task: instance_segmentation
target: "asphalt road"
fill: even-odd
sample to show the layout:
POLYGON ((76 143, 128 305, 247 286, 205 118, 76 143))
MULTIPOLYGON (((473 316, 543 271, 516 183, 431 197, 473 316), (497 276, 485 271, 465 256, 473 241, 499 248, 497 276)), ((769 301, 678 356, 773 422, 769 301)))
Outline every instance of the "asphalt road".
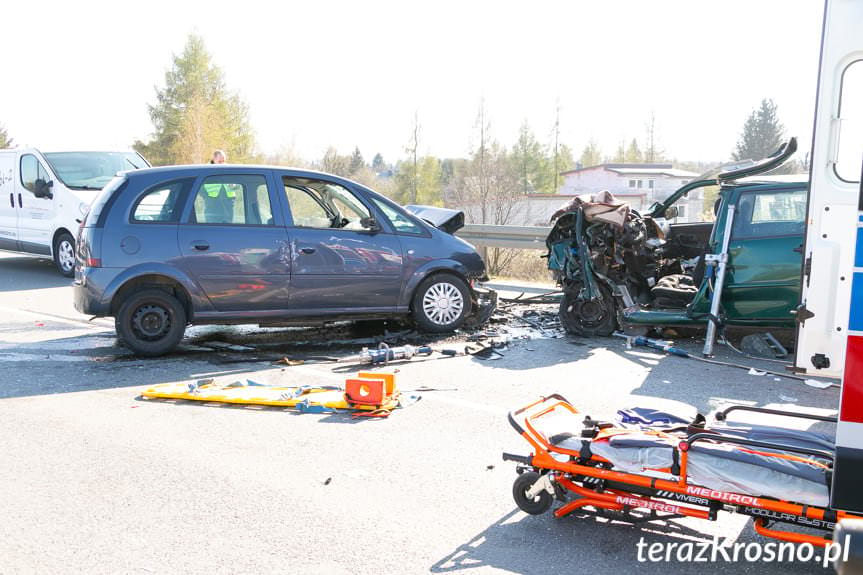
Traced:
MULTIPOLYGON (((718 522, 678 519, 634 526, 592 515, 556 520, 549 514, 531 517, 517 510, 510 494, 516 466, 501 460, 502 451, 528 454, 529 446, 507 425, 506 411, 557 391, 597 418, 611 418, 617 408, 638 404, 645 395, 686 402, 705 412, 731 402, 831 412, 839 402, 836 389, 817 390, 796 382, 625 347, 620 339, 537 338, 512 340, 496 360, 461 357, 397 364, 397 383, 405 391, 427 386, 421 400, 382 420, 355 420, 344 414, 302 415, 280 409, 232 407, 140 399, 140 392, 153 384, 216 377, 219 381, 247 379, 265 383, 338 384, 354 371, 323 362, 291 367, 272 365, 273 353, 299 357, 313 352, 295 330, 195 329, 184 350, 162 359, 137 359, 116 345, 112 321, 82 317, 72 309, 70 283, 43 260, 0 254, 0 516, 0 573, 429 573, 663 573, 716 572, 799 573, 819 570, 814 564, 638 562, 638 542, 755 541, 747 518, 722 514, 718 522), (217 340, 248 346, 252 350, 214 351, 200 344, 217 340)), ((315 354, 357 351, 361 343, 349 343, 315 354)), ((341 335, 308 331, 311 340, 341 335)), ((520 336, 515 324, 495 326, 520 336)), ((720 357, 742 361, 722 347, 720 357)))

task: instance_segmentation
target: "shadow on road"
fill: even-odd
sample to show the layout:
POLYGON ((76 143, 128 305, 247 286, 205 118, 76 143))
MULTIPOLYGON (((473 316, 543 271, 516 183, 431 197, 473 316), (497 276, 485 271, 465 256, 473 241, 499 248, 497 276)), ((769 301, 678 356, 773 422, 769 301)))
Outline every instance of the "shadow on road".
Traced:
MULTIPOLYGON (((638 562, 638 573, 690 573, 695 571, 696 565, 676 559, 677 547, 685 543, 695 551, 714 541, 714 537, 682 524, 675 520, 662 520, 633 524, 617 520, 601 514, 585 512, 557 520, 548 513, 538 516, 526 516, 515 509, 432 565, 429 570, 434 573, 449 573, 466 572, 483 566, 514 573, 570 572, 574 573, 619 574, 621 562, 638 561, 639 546, 661 543, 664 549, 672 549, 671 561, 647 562, 647 547, 642 547, 643 562, 638 562)), ((753 563, 758 573, 810 573, 817 564, 793 562, 771 563, 753 563)), ((736 542, 768 542, 757 536, 748 524, 743 530, 730 536, 737 541, 718 540, 720 545, 732 545, 736 542)), ((724 562, 722 554, 712 563, 708 553, 707 572, 721 569, 724 562)), ((738 561, 726 564, 734 572, 742 572, 747 564, 742 555, 738 561)), ((685 560, 687 546, 681 552, 685 560)))
POLYGON ((69 286, 72 282, 71 278, 66 278, 59 273, 50 258, 20 256, 18 257, 0 257, 0 292, 60 287, 69 286))

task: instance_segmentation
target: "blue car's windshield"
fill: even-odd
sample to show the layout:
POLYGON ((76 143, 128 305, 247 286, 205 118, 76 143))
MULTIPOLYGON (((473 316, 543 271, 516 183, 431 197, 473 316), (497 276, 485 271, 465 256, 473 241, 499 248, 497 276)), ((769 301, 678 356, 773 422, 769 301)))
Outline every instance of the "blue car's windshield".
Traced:
POLYGON ((146 161, 138 154, 134 152, 59 152, 44 154, 55 174, 68 188, 77 189, 102 189, 118 172, 149 167, 146 161))

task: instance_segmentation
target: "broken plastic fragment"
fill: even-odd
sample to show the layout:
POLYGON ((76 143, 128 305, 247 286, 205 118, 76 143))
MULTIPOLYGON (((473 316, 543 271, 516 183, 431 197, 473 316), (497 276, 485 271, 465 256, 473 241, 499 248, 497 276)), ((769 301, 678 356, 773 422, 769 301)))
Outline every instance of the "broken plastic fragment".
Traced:
POLYGON ((304 360, 291 359, 286 356, 274 362, 274 364, 281 364, 289 366, 296 366, 304 364, 304 360))
POLYGON ((758 376, 762 376, 766 375, 766 371, 760 371, 754 368, 750 368, 748 372, 748 374, 758 376))
POLYGON ((834 385, 832 382, 816 380, 812 379, 807 379, 803 382, 808 386, 820 389, 825 389, 834 385))

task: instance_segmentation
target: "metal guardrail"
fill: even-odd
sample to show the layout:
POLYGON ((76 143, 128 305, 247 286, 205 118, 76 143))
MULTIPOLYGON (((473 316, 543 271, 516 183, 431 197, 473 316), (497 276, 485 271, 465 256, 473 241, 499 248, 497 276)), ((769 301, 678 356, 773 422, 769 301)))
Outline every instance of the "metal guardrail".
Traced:
POLYGON ((476 246, 508 248, 546 250, 545 240, 552 227, 536 226, 522 226, 479 224, 467 224, 461 229, 457 231, 456 235, 476 246))

